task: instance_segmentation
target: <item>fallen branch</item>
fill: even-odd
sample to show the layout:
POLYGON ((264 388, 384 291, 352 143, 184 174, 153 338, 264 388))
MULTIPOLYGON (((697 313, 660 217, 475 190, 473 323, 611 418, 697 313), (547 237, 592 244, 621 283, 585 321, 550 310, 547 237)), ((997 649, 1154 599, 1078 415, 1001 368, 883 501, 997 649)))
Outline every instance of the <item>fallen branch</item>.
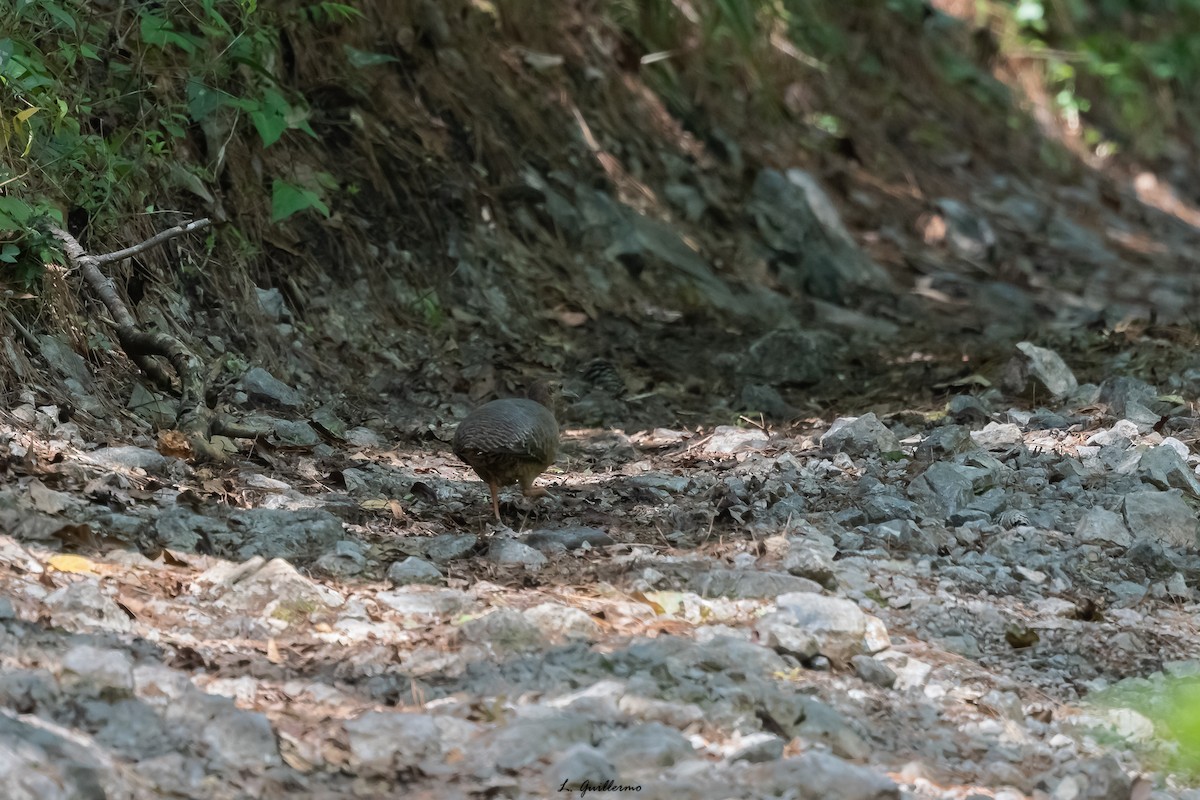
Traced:
POLYGON ((137 245, 104 255, 90 255, 71 234, 55 226, 49 228, 50 233, 61 242, 71 264, 79 269, 85 281, 97 295, 111 315, 119 343, 127 354, 160 386, 168 390, 173 389, 170 375, 153 360, 156 355, 169 361, 178 379, 179 401, 175 427, 187 437, 198 460, 221 461, 224 457, 223 451, 209 441, 215 427, 224 427, 224 422, 215 419, 215 414, 205 404, 205 379, 201 361, 177 338, 165 332, 145 332, 122 300, 114 283, 100 270, 100 266, 144 252, 178 236, 206 228, 210 223, 208 219, 201 219, 165 230, 137 245))

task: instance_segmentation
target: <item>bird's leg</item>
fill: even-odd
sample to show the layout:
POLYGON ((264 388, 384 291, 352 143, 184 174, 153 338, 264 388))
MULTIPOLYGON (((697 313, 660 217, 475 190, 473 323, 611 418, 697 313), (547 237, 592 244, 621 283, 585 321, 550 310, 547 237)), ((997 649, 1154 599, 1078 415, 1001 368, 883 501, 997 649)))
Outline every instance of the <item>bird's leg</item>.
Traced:
POLYGON ((490 492, 493 510, 496 520, 501 520, 498 501, 498 489, 497 484, 493 481, 489 481, 488 485, 490 492))

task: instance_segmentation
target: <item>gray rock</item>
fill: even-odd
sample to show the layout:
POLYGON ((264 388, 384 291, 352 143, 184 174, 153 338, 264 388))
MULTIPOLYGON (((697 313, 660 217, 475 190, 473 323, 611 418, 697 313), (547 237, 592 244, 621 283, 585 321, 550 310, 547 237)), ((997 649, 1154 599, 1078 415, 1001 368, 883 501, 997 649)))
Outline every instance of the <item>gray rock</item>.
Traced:
POLYGON ((304 402, 302 395, 294 389, 280 381, 260 367, 253 367, 240 379, 239 386, 253 403, 291 409, 296 409, 302 406, 304 402))
POLYGON ((229 554, 243 561, 257 555, 267 559, 282 558, 296 561, 315 558, 335 548, 336 543, 344 539, 345 534, 342 521, 325 509, 312 508, 291 510, 262 508, 238 509, 230 515, 228 531, 212 532, 210 537, 220 553, 229 554))
POLYGON ((730 454, 757 451, 762 449, 768 444, 769 438, 765 432, 755 428, 741 428, 723 425, 715 428, 703 447, 704 452, 720 454, 730 454))
POLYGON ((304 624, 315 614, 342 606, 345 600, 337 592, 302 575, 289 563, 282 559, 274 559, 262 565, 260 558, 246 564, 247 569, 230 575, 229 579, 218 582, 224 585, 224 591, 214 603, 219 608, 262 615, 291 624, 304 624))
POLYGON ((991 451, 1000 451, 1007 450, 1019 445, 1023 442, 1023 433, 1020 426, 1010 423, 989 422, 982 430, 970 432, 970 438, 974 444, 991 451))
POLYGON ((742 761, 750 763, 761 763, 775 761, 783 756, 787 741, 776 735, 764 732, 756 732, 741 737, 734 752, 730 754, 729 761, 733 762, 742 761))
POLYGON ((473 552, 479 541, 477 536, 473 534, 441 534, 430 539, 424 550, 424 555, 433 562, 442 564, 465 557, 473 552))
POLYGON ((756 570, 710 569, 701 571, 692 571, 685 584, 686 589, 705 597, 725 597, 737 599, 754 599, 771 597, 788 592, 819 592, 821 587, 813 581, 785 573, 767 572, 756 570))
POLYGON ((855 669, 855 673, 862 681, 887 689, 893 688, 897 680, 897 674, 884 663, 868 655, 861 654, 851 657, 851 663, 855 669))
POLYGON ((786 797, 795 800, 900 800, 902 796, 899 787, 887 777, 867 767, 858 766, 835 756, 818 752, 810 752, 800 756, 760 765, 751 773, 746 776, 748 784, 754 787, 754 797, 786 797))
POLYGON ((755 632, 763 644, 782 654, 792 655, 805 661, 810 660, 820 652, 820 645, 815 634, 797 626, 793 615, 786 612, 774 612, 761 616, 755 625, 755 632))
POLYGON ((406 588, 393 591, 375 593, 375 600, 405 617, 432 617, 457 615, 467 611, 473 604, 472 598, 464 592, 454 589, 433 590, 421 588, 406 588))
MULTIPOLYGON (((796 721, 793 735, 798 735, 806 739, 827 744, 835 755, 844 758, 862 760, 871 755, 872 747, 853 728, 848 719, 830 706, 813 697, 801 695, 791 697, 797 704, 791 713, 796 721)), ((768 705, 768 712, 774 716, 775 712, 768 705)), ((786 731, 788 726, 781 725, 786 731)))
POLYGON ((1161 415, 1157 412, 1167 410, 1160 408, 1157 399, 1157 392, 1154 387, 1136 378, 1119 376, 1106 379, 1101 383, 1099 400, 1108 406, 1110 414, 1120 419, 1126 419, 1141 425, 1152 425, 1158 422, 1161 415))
POLYGON ((953 253, 961 258, 980 263, 986 263, 994 260, 997 243, 996 234, 985 217, 962 202, 948 198, 940 198, 934 202, 946 223, 946 242, 953 253))
POLYGON ((96 647, 89 645, 77 645, 63 655, 62 665, 66 678, 69 674, 72 683, 84 683, 110 694, 114 692, 125 694, 132 692, 134 685, 133 662, 128 654, 120 650, 96 647))
POLYGON ((525 616, 549 639, 590 640, 598 638, 600 634, 600 627, 590 615, 580 609, 553 603, 542 603, 524 612, 525 616))
POLYGON ((279 443, 283 446, 304 448, 316 446, 321 440, 320 436, 312 426, 305 421, 277 420, 273 423, 273 432, 279 443))
POLYGON ((130 616, 102 589, 95 577, 68 584, 48 595, 43 602, 54 624, 71 629, 88 629, 93 627, 114 632, 128 632, 133 628, 130 616))
POLYGON ((348 738, 352 765, 367 775, 394 775, 396 771, 418 767, 428 759, 441 755, 441 732, 433 717, 425 714, 370 711, 357 718, 345 721, 343 726, 348 738))
POLYGON ((1200 495, 1200 481, 1174 448, 1165 444, 1145 451, 1141 456, 1138 466, 1138 475, 1146 482, 1162 490, 1173 488, 1181 490, 1195 497, 1200 495))
POLYGON ((1178 488, 1163 492, 1157 491, 1135 492, 1124 496, 1124 510, 1126 523, 1136 539, 1149 539, 1170 547, 1194 548, 1197 543, 1197 520, 1178 488))
POLYGON ((445 577, 432 563, 416 557, 409 557, 401 562, 395 562, 388 568, 387 579, 395 586, 404 586, 414 584, 424 584, 437 585, 445 582, 445 577))
POLYGON ((974 395, 955 395, 947 402, 947 410, 949 414, 956 422, 965 424, 985 422, 991 418, 992 408, 980 398, 974 395))
POLYGON ((86 746, 48 728, 45 724, 31 725, 0 713, 0 795, 7 800, 100 800, 125 795, 118 787, 129 779, 121 780, 116 767, 99 748, 86 746))
POLYGON ((200 737, 206 746, 208 758, 211 764, 221 770, 260 770, 282 764, 273 729, 265 715, 240 709, 229 703, 221 713, 216 714, 204 728, 200 737))
POLYGON ((862 252, 841 223, 836 209, 813 177, 797 168, 784 173, 765 168, 756 177, 747 209, 766 245, 774 251, 781 266, 780 280, 789 288, 826 300, 840 302, 860 288, 885 289, 891 284, 887 273, 862 252))
POLYGON ((347 444, 354 447, 363 448, 381 447, 385 442, 378 433, 366 427, 354 427, 345 431, 344 438, 347 444))
POLYGON ((347 424, 337 413, 334 406, 326 405, 313 411, 309 416, 310 421, 326 434, 335 438, 344 440, 347 432, 347 424))
POLYGON ((176 504, 166 508, 154 519, 155 540, 158 545, 174 550, 192 552, 211 552, 214 540, 219 541, 226 539, 231 535, 228 525, 224 521, 196 513, 185 506, 176 504))
POLYGON ((1060 356, 1054 351, 1039 347, 1029 342, 1020 342, 1015 346, 1027 359, 1027 368, 1032 376, 1039 380, 1053 396, 1062 397, 1070 394, 1078 388, 1078 382, 1073 373, 1060 356))
POLYGON ((768 333, 751 344, 747 352, 738 356, 743 375, 752 380, 769 385, 789 385, 806 386, 815 384, 826 377, 835 362, 840 343, 836 338, 826 332, 785 329, 768 333))
POLYGON ((588 744, 574 744, 556 760, 550 771, 550 782, 553 789, 577 792, 584 782, 596 786, 611 780, 616 781, 620 776, 618 769, 601 751, 588 744))
POLYGON ((498 769, 509 771, 520 770, 548 756, 560 754, 578 744, 592 745, 594 740, 594 729, 598 725, 585 715, 572 712, 560 712, 552 714, 546 713, 518 719, 496 729, 487 736, 479 752, 479 757, 493 762, 498 769))
POLYGON ((693 746, 678 730, 654 722, 636 725, 606 737, 599 747, 622 774, 640 771, 649 771, 655 773, 662 768, 671 766, 679 762, 695 757, 693 746))
POLYGON ((262 310, 272 322, 282 322, 288 310, 282 294, 278 288, 263 289, 255 287, 257 297, 259 305, 262 310))
POLYGON ((662 492, 664 496, 684 494, 693 483, 689 476, 676 476, 659 473, 649 473, 630 477, 627 481, 628 485, 662 492))
POLYGON ((367 564, 367 556, 363 546, 360 542, 353 540, 342 540, 335 543, 333 552, 322 554, 316 561, 314 565, 317 570, 331 576, 343 578, 359 575, 363 572, 367 564))
POLYGON ((847 663, 851 657, 863 651, 867 624, 866 616, 856 604, 848 600, 828 597, 810 592, 794 592, 778 596, 775 602, 781 613, 790 615, 792 624, 799 630, 815 638, 820 653, 836 663, 847 663))
POLYGON ((1131 796, 1134 783, 1111 754, 1099 758, 1079 760, 1059 766, 1041 778, 1039 783, 1051 789, 1051 798, 1077 798, 1081 800, 1128 800, 1131 796))
POLYGON ((948 516, 968 506, 974 498, 974 485, 975 471, 962 465, 944 461, 940 461, 932 464, 909 484, 908 493, 930 516, 941 517, 948 516))
POLYGON ((499 609, 466 622, 458 629, 459 636, 465 641, 482 646, 497 654, 503 655, 534 651, 545 644, 545 639, 540 628, 520 612, 513 609, 499 609))
POLYGON ((975 448, 976 444, 972 439, 972 434, 969 428, 962 425, 944 425, 931 431, 917 446, 915 450, 915 456, 918 460, 930 462, 956 455, 975 448))
POLYGON ((516 540, 507 538, 495 538, 490 543, 486 558, 494 563, 509 565, 522 565, 531 570, 539 569, 547 563, 547 557, 532 547, 516 540))
POLYGON ((784 399, 777 389, 771 386, 757 383, 748 383, 743 388, 741 394, 741 403, 744 410, 753 413, 761 413, 769 418, 779 420, 789 419, 799 414, 798 410, 784 399))
POLYGON ((520 541, 528 546, 545 553, 577 550, 586 545, 592 548, 614 545, 614 540, 601 528, 577 526, 567 528, 538 530, 521 537, 520 541))
POLYGON ((840 418, 834 421, 829 430, 823 434, 820 441, 823 448, 835 452, 844 452, 852 456, 860 456, 876 453, 892 453, 900 450, 900 443, 896 437, 872 412, 856 418, 840 418))
POLYGON ((1112 544, 1128 548, 1133 543, 1133 538, 1121 515, 1098 506, 1086 510, 1075 530, 1075 534, 1082 542, 1095 542, 1112 544))
POLYGON ((782 561, 781 567, 790 574, 810 580, 829 590, 837 586, 836 572, 833 565, 832 557, 826 549, 807 545, 802 539, 790 540, 788 549, 782 561))
POLYGON ((78 459, 82 462, 111 469, 128 470, 140 469, 151 475, 161 476, 182 475, 188 470, 187 466, 178 459, 165 456, 151 449, 127 446, 100 448, 87 453, 79 454, 78 459))

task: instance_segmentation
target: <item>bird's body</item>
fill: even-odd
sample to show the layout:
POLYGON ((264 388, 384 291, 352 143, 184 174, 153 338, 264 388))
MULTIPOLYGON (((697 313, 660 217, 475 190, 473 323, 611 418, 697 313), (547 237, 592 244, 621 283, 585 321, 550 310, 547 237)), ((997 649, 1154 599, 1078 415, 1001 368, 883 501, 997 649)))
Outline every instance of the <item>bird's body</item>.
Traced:
POLYGON ((527 496, 545 493, 533 487, 533 480, 555 461, 559 441, 557 421, 548 407, 533 400, 521 398, 507 398, 489 402, 475 410, 460 423, 452 444, 454 453, 474 470, 489 486, 495 516, 499 519, 498 487, 518 482, 527 496))

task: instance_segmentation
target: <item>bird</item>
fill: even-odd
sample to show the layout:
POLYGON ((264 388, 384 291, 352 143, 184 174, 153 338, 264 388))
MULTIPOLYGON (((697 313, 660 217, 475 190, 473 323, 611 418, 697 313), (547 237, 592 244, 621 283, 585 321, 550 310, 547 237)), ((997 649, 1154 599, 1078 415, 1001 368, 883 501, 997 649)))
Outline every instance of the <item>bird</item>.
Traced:
POLYGON ((498 488, 519 482, 526 497, 544 496, 547 491, 533 486, 533 480, 555 462, 559 441, 558 423, 552 410, 554 391, 548 383, 539 381, 531 387, 526 398, 505 398, 491 401, 474 410, 459 424, 452 443, 453 453, 476 472, 489 488, 495 519, 500 520, 498 488))

